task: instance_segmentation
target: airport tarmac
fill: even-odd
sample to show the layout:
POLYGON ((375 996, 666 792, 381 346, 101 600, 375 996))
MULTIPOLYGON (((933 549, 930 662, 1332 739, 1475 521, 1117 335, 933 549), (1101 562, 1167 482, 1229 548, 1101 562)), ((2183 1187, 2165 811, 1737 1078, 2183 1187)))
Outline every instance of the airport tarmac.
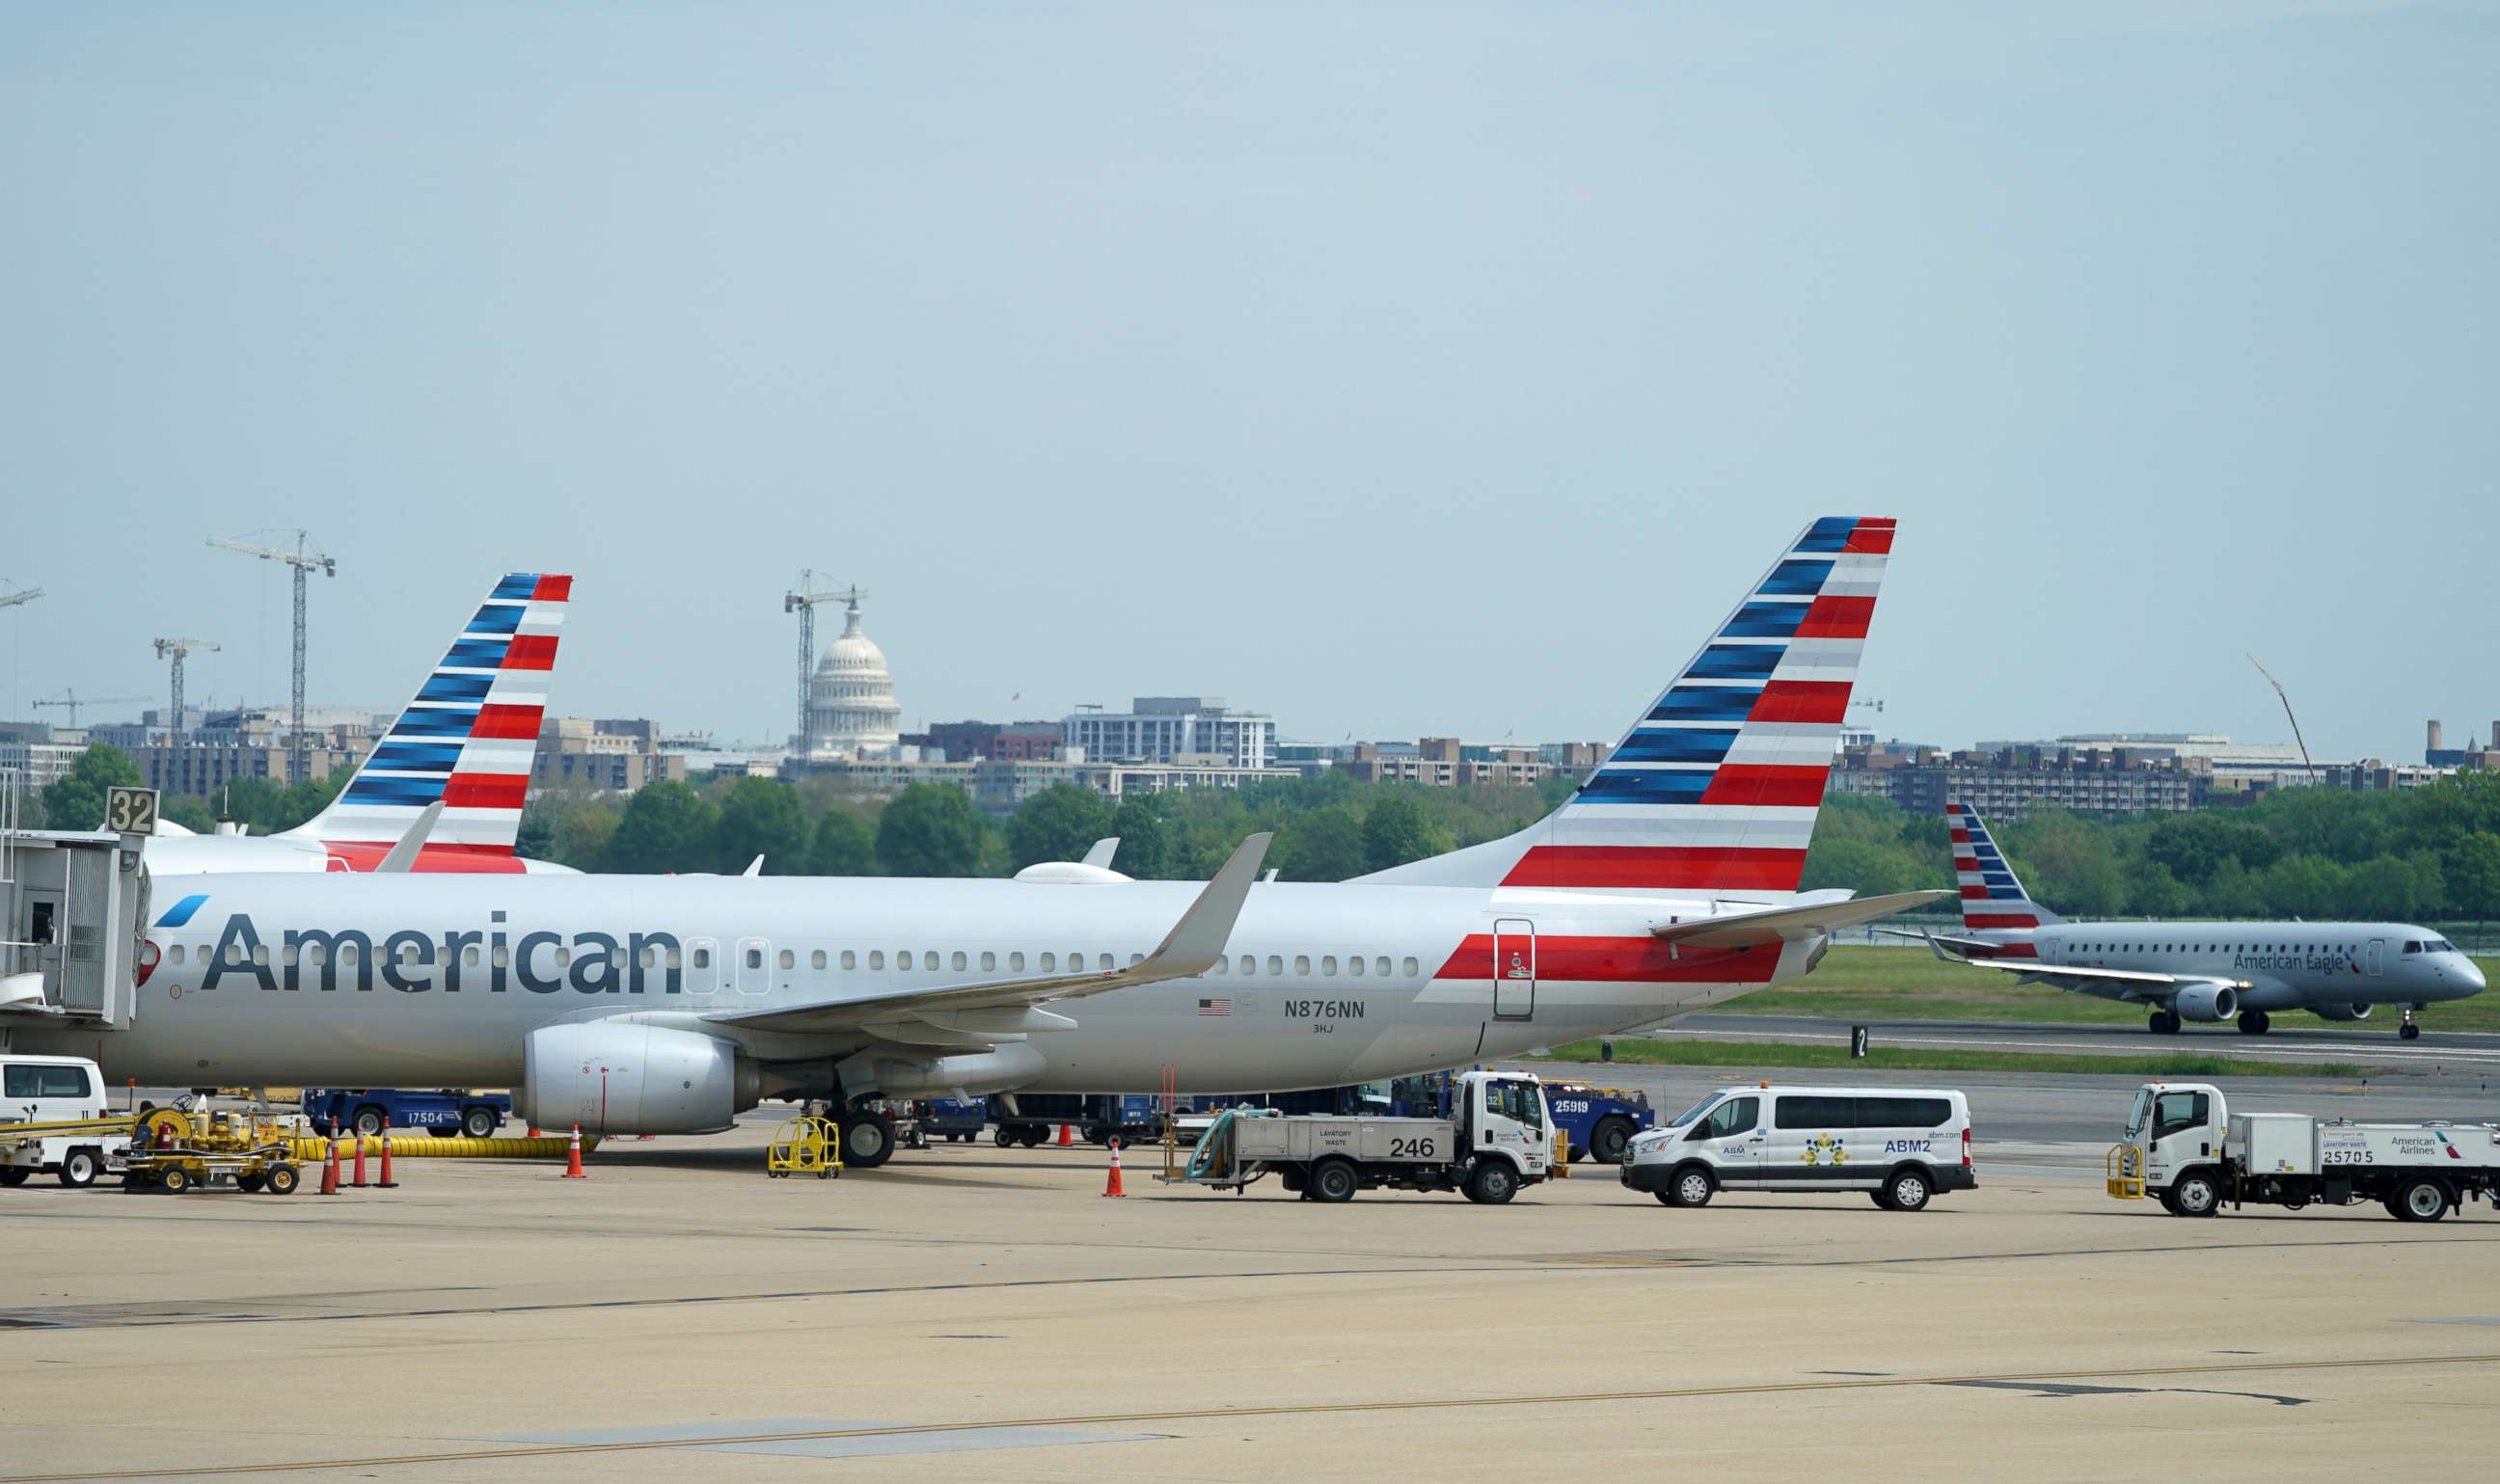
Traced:
MULTIPOLYGON (((1 1480, 268 1475, 428 1480, 826 1479, 1225 1480, 1706 1475, 1799 1479, 2101 1478, 2150 1466, 2201 1477, 2327 1478, 2402 1463, 2415 1477, 2481 1477, 2490 1467, 2489 1393, 2500 1377, 2500 1222, 2485 1206, 2438 1225, 2403 1225, 2371 1207, 2183 1220, 2103 1195, 2097 1173, 1998 1160, 1983 1128, 1979 1189, 1901 1216, 1855 1196, 1723 1196, 1704 1211, 1672 1211, 1592 1167, 1494 1209, 1448 1197, 1369 1192, 1344 1208, 1302 1205, 1265 1183, 1238 1197, 1157 1186, 1158 1150, 1131 1153, 1128 1201, 1102 1200, 1102 1151, 940 1146, 835 1181, 765 1178, 759 1149, 773 1119, 754 1115, 732 1135, 605 1145, 580 1182, 550 1166, 404 1160, 401 1189, 290 1197, 70 1192, 43 1182, 0 1194, 10 1254, 0 1284, 1 1480)), ((2012 1086, 1997 1101, 2005 1127, 2062 1128, 2061 1099, 2012 1086)))
POLYGON ((2388 1027, 2352 1028, 2281 1024, 2264 1036, 2245 1036, 2232 1027, 2189 1027, 2173 1036, 2154 1036, 2139 1026, 2081 1023, 1878 1019, 1861 1022, 1821 1017, 1707 1013, 1686 1016, 1665 1029, 1642 1033, 1666 1038, 1846 1046, 1854 1023, 1869 1023, 1875 1044, 1891 1047, 2067 1055, 2220 1055, 2277 1061, 2311 1061, 2433 1073, 2471 1069, 2500 1078, 2500 1034, 2428 1031, 2418 1041, 2403 1042, 2388 1027))

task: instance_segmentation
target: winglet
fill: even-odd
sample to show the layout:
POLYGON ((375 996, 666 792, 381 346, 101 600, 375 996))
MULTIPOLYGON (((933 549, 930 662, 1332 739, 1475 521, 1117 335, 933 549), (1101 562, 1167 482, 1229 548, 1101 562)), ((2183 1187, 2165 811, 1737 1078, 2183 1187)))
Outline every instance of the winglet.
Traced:
POLYGON ((1260 832, 1247 836, 1145 962, 1177 979, 1202 974, 1221 958, 1249 892, 1257 879, 1273 832, 1260 832))
POLYGON ((426 841, 444 809, 444 802, 439 798, 423 807, 405 833, 374 869, 378 873, 405 873, 412 870, 426 841))
POLYGON ((764 854, 758 854, 741 873, 741 877, 750 878, 760 877, 765 859, 764 854))
POLYGON ((1120 843, 1120 836, 1101 838, 1092 845, 1081 858, 1080 864, 1102 869, 1111 869, 1113 857, 1120 843))

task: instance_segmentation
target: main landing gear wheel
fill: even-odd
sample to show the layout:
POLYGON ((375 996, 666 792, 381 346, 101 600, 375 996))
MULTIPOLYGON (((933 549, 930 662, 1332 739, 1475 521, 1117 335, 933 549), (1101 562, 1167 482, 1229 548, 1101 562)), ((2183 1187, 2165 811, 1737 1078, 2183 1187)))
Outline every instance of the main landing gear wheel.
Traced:
POLYGON ((2180 1033, 2183 1022, 2181 1017, 2176 1012, 2165 1010, 2156 1010, 2149 1016, 2149 1030, 2155 1035, 2175 1035, 2180 1033))
POLYGON ((893 1124, 881 1114, 854 1113, 850 1120, 840 1124, 841 1157, 845 1166, 864 1169, 879 1168, 890 1159, 895 1144, 893 1124))
POLYGON ((2270 1030, 2270 1017, 2263 1011, 2246 1011, 2239 1014, 2236 1025, 2241 1033, 2249 1035, 2264 1035, 2270 1030))

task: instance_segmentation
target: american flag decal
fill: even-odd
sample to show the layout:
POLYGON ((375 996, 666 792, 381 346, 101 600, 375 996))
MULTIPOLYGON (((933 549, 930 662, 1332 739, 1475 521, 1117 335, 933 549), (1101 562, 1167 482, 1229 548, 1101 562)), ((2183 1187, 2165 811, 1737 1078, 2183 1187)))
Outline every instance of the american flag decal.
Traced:
POLYGON ((1198 1001, 1198 1014, 1201 1016, 1229 1016, 1232 1010, 1232 1001, 1228 998, 1202 998, 1198 1001))

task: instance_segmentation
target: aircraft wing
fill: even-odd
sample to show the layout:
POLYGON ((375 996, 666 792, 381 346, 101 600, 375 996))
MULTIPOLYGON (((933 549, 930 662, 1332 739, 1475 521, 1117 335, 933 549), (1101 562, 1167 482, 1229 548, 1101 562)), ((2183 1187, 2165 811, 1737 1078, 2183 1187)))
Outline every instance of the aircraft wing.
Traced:
POLYGON ((2122 998, 2165 1004, 2181 991, 2199 984, 2246 991, 2251 982, 2209 975, 2176 975, 2067 965, 2042 965, 2035 960, 1979 961, 1978 965, 2019 975, 2018 984, 2045 984, 2067 990, 2118 991, 2122 998))
POLYGON ((1651 936, 1661 941, 1699 948, 1720 949, 1775 944, 1860 924, 1914 908, 1952 893, 1942 890, 1922 890, 1863 898, 1813 902, 1736 915, 1708 918, 1652 927, 1651 936))
POLYGON ((1069 1027, 1072 1023, 1038 1008, 1044 1003, 1204 974, 1222 956, 1273 833, 1248 836, 1156 948, 1137 964, 1115 970, 905 989, 705 1016, 706 1021, 748 1029, 805 1033, 843 1031, 919 1018, 942 1031, 978 1037, 1069 1027))

